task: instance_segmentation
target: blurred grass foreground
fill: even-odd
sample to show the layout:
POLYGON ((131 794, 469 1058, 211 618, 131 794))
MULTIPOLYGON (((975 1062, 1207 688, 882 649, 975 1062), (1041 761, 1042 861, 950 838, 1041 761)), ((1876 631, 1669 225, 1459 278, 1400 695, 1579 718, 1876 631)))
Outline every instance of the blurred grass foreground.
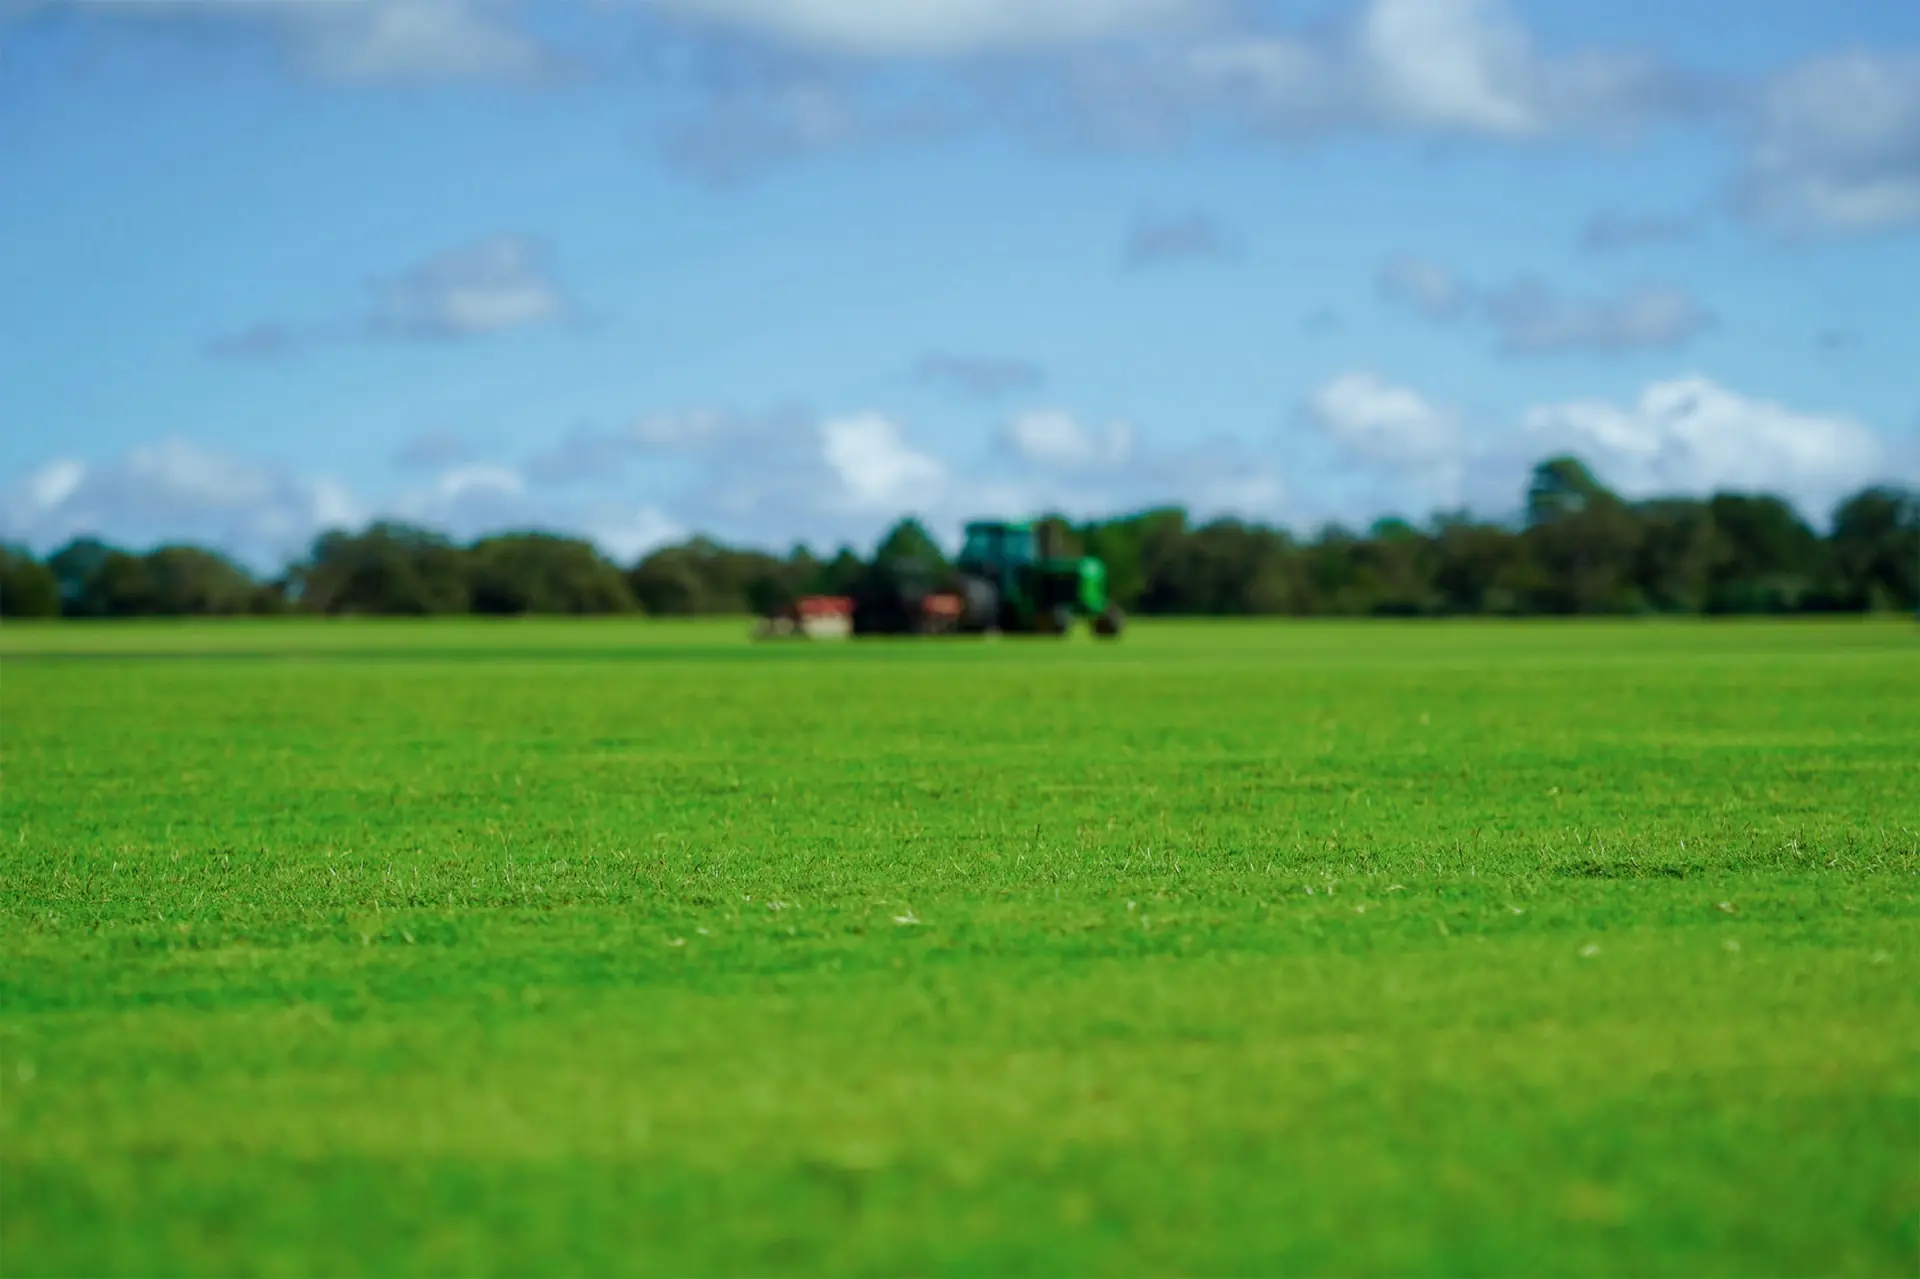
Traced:
POLYGON ((1920 751, 1920 684, 1911 625, 1867 620, 1715 624, 1146 622, 1121 641, 912 641, 752 647, 742 622, 262 622, 12 626, 0 632, 4 853, 0 855, 0 1269, 9 1274, 591 1272, 1912 1274, 1920 1245, 1920 751))

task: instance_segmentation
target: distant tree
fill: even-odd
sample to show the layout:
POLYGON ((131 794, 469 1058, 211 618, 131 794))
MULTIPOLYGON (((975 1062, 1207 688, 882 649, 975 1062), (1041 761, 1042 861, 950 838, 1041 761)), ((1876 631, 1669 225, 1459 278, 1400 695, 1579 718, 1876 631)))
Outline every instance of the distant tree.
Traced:
POLYGON ((81 537, 73 540, 49 557, 47 565, 54 575, 58 584, 62 612, 70 616, 102 616, 103 606, 92 587, 109 557, 125 553, 93 537, 81 537))
POLYGON ((806 576, 814 571, 810 558, 784 560, 763 552, 734 549, 702 536, 681 544, 659 548, 641 560, 626 576, 633 593, 646 612, 663 615, 736 614, 769 612, 808 590, 806 576))
POLYGON ((1395 616, 1421 616, 1441 612, 1442 598, 1434 582, 1437 565, 1434 547, 1420 531, 1403 519, 1389 518, 1376 521, 1370 531, 1370 537, 1354 549, 1368 584, 1366 613, 1395 616))
POLYGON ((1336 522, 1321 527, 1302 552, 1302 566, 1305 585, 1304 605, 1299 611, 1305 615, 1342 615, 1365 611, 1356 550, 1359 540, 1353 533, 1336 522))
POLYGON ((1535 467, 1527 494, 1528 526, 1523 536, 1523 550, 1532 562, 1530 611, 1558 614, 1618 613, 1639 611, 1647 607, 1633 577, 1642 529, 1633 509, 1599 483, 1579 460, 1561 456, 1535 467))
POLYGON ((1287 539, 1277 531, 1231 519, 1216 520, 1190 531, 1161 517, 1156 524, 1150 523, 1142 539, 1147 581, 1140 603, 1144 612, 1238 615, 1295 611, 1297 571, 1287 539))
POLYGON ((262 587, 243 569, 225 556, 203 548, 185 545, 165 545, 143 555, 122 551, 89 538, 70 544, 52 557, 48 566, 56 580, 63 613, 78 617, 115 617, 232 615, 258 611, 262 587))
POLYGON ((59 583, 52 569, 36 560, 25 547, 0 545, 0 616, 16 618, 53 617, 60 613, 60 592, 59 583))
POLYGON ((1526 498, 1527 524, 1533 527, 1584 511, 1596 498, 1612 497, 1581 460, 1570 456, 1557 456, 1538 463, 1532 471, 1526 498))
POLYGON ((293 592, 303 610, 328 614, 427 615, 468 612, 472 600, 468 555, 441 534, 403 524, 380 521, 358 534, 336 531, 323 534, 315 542, 307 562, 292 573, 293 592))
POLYGON ((534 532, 497 535, 479 540, 467 551, 472 610, 484 614, 599 614, 632 612, 638 606, 627 578, 587 541, 534 532))
POLYGON ((228 615, 244 614, 253 611, 258 585, 246 571, 224 556, 198 547, 175 545, 161 547, 141 558, 140 588, 148 612, 161 616, 228 615))
POLYGON ((1520 612, 1526 600, 1538 594, 1539 588, 1522 540, 1507 528, 1458 515, 1439 518, 1432 536, 1433 581, 1438 611, 1445 613, 1505 615, 1520 612))
POLYGON ((691 615, 706 611, 711 593, 695 547, 667 547, 658 549, 644 557, 628 574, 630 590, 646 613, 662 616, 691 615))
POLYGON ((946 557, 937 543, 917 519, 909 517, 898 522, 885 534, 876 547, 872 560, 874 566, 889 569, 912 567, 916 571, 938 571, 946 568, 946 557))
POLYGON ((1767 495, 1715 494, 1707 504, 1718 537, 1718 552, 1711 566, 1705 609, 1717 613, 1775 613, 1796 611, 1808 602, 1823 571, 1823 549, 1816 534, 1783 499, 1767 495))
POLYGON ((1184 535, 1185 513, 1177 510, 1158 510, 1109 520, 1085 522, 1075 530, 1083 553, 1100 559, 1106 568, 1109 597, 1125 610, 1141 610, 1147 590, 1146 545, 1150 537, 1163 543, 1170 535, 1175 538, 1184 535))
POLYGON ((951 585, 951 571, 944 553, 918 520, 909 517, 895 524, 878 543, 872 558, 853 591, 855 628, 888 631, 908 629, 919 615, 922 600, 929 594, 951 585))
POLYGON ((859 587, 865 575, 866 566, 859 556, 850 548, 843 546, 834 554, 833 558, 817 565, 806 585, 807 593, 846 596, 853 594, 859 587))
POLYGON ((1888 486, 1865 489, 1842 502, 1834 513, 1830 565, 1836 593, 1847 608, 1912 610, 1920 607, 1920 492, 1888 486))
POLYGON ((1696 613, 1704 610, 1711 592, 1714 568, 1726 555, 1726 543, 1707 503, 1675 498, 1642 502, 1634 508, 1640 524, 1640 535, 1632 572, 1635 588, 1651 610, 1667 613, 1696 613))

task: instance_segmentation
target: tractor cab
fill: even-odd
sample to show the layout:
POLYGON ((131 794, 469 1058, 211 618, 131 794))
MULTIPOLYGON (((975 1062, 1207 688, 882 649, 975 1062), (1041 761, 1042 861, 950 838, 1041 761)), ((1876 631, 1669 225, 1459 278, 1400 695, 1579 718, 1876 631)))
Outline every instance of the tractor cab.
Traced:
POLYGON ((973 522, 965 527, 965 540, 956 564, 962 569, 997 577, 1002 571, 1031 564, 1036 558, 1036 541, 1034 529, 1028 524, 994 522, 973 522))

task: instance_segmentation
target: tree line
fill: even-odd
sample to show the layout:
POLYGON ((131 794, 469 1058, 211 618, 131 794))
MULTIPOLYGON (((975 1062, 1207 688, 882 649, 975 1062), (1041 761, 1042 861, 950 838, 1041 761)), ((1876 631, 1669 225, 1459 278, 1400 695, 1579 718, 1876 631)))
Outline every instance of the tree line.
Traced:
MULTIPOLYGON (((1131 613, 1173 615, 1401 616, 1853 612, 1920 608, 1920 493, 1893 486, 1872 486, 1842 501, 1822 536, 1781 497, 1745 494, 1629 501, 1608 490, 1575 458, 1554 458, 1533 469, 1522 518, 1509 524, 1443 512, 1421 527, 1397 518, 1382 518, 1362 533, 1331 525, 1310 537, 1227 517, 1198 524, 1176 506, 1081 523, 1053 515, 1039 522, 1053 554, 1094 554, 1106 563, 1112 597, 1131 613)), ((770 612, 805 594, 858 594, 910 573, 922 580, 951 571, 938 545, 918 522, 907 518, 864 558, 849 547, 820 558, 803 545, 782 556, 696 537, 621 567, 583 540, 536 532, 494 535, 463 545, 432 531, 394 522, 320 535, 306 555, 273 578, 258 577, 214 550, 175 544, 140 553, 81 537, 40 561, 22 547, 0 547, 0 614, 10 617, 122 617, 304 613, 325 615, 554 614, 720 615, 770 612)))

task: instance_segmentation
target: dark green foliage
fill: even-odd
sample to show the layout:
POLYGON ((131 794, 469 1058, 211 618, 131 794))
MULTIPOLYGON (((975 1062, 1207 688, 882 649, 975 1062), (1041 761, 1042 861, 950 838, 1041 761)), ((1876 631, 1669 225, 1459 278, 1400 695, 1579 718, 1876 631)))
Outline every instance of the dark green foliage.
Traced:
POLYGON ((868 566, 851 593, 857 601, 855 624, 859 629, 895 633, 910 629, 922 597, 951 585, 947 560, 938 545, 917 519, 902 519, 880 541, 868 566))
POLYGON ((696 538, 684 544, 662 548, 643 558, 627 576, 633 594, 647 613, 659 615, 698 615, 763 613, 778 608, 806 590, 805 575, 812 571, 812 556, 784 561, 764 552, 731 548, 705 538, 696 538))
POLYGON ((472 611, 484 614, 599 614, 632 612, 636 607, 633 591, 619 569, 600 555, 590 542, 540 533, 518 533, 485 538, 475 543, 469 551, 472 611))
POLYGON ((101 602, 90 589, 111 556, 122 553, 97 538, 77 538, 49 557, 47 564, 57 582, 62 612, 69 616, 99 616, 95 610, 101 602))
POLYGON ((1713 566, 1707 608, 1714 613, 1781 613, 1801 610, 1816 586, 1823 551, 1818 538, 1784 501, 1774 497, 1724 494, 1713 497, 1707 506, 1720 539, 1719 553, 1713 566))
POLYGON ((0 616, 19 618, 57 616, 60 610, 59 584, 51 568, 37 561, 23 548, 0 545, 0 616))
POLYGON ((946 559, 939 546, 917 519, 909 518, 900 521, 884 536, 876 548, 873 561, 875 566, 890 570, 909 565, 935 569, 945 568, 946 559))
POLYGON ((807 567, 811 570, 811 576, 805 579, 807 592, 828 595, 851 595, 859 588, 865 573, 865 564, 852 549, 842 546, 832 559, 814 566, 809 558, 807 567))
POLYGON ((1855 609, 1911 608, 1920 597, 1920 495, 1887 486, 1867 489, 1842 503, 1835 513, 1833 532, 1829 541, 1833 586, 1839 607, 1855 609))
POLYGON ((445 536, 407 525, 381 522, 358 534, 331 531, 316 540, 309 562, 299 570, 299 599, 303 610, 329 614, 435 615, 468 612, 472 599, 468 557, 445 536))
POLYGON ((1530 527, 1552 522, 1582 512, 1598 497, 1612 497, 1578 458, 1560 456, 1539 463, 1532 472, 1526 499, 1527 522, 1530 527))
POLYGON ((1633 577, 1641 599, 1653 611, 1672 613, 1696 613, 1704 610, 1710 597, 1715 566, 1723 554, 1726 543, 1707 504, 1682 498, 1645 503, 1639 508, 1640 538, 1634 557, 1633 577))
POLYGON ((76 617, 110 617, 236 615, 272 610, 271 593, 231 560, 202 548, 181 545, 163 546, 145 554, 132 554, 89 538, 69 544, 50 558, 47 566, 55 583, 61 611, 76 617))

